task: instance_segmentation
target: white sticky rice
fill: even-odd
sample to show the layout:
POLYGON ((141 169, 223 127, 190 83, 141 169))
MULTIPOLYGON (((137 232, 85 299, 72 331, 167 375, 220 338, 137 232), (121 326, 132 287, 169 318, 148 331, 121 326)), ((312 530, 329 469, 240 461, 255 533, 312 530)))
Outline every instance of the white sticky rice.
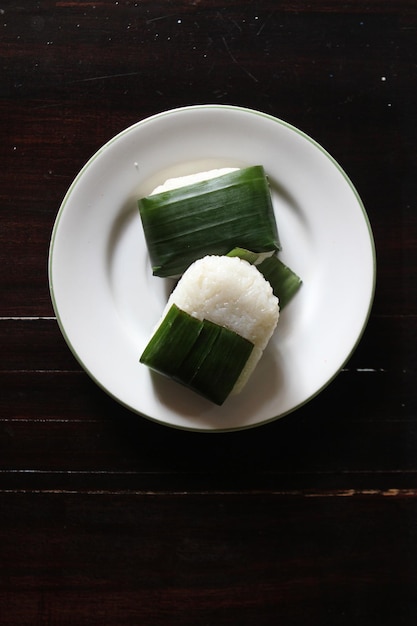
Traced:
POLYGON ((206 319, 234 331, 254 344, 253 350, 232 392, 237 393, 241 391, 255 368, 277 325, 279 316, 279 299, 274 295, 270 284, 263 276, 256 267, 237 257, 209 255, 194 262, 185 272, 170 296, 163 314, 162 319, 174 302, 182 310, 199 319, 206 319))

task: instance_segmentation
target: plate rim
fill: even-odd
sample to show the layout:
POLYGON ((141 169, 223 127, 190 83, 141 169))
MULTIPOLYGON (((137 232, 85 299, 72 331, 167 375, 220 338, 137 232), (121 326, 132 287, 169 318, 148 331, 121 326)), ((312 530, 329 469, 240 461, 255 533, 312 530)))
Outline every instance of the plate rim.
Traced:
POLYGON ((357 348, 367 327, 373 306, 375 297, 377 274, 377 259, 375 239, 369 217, 359 193, 348 174, 336 159, 317 141, 303 130, 284 120, 271 114, 244 106, 229 104, 196 104, 171 108, 146 117, 134 123, 117 133, 94 152, 81 168, 71 183, 63 197, 54 220, 48 250, 48 279, 50 296, 57 323, 67 345, 78 363, 96 385, 115 401, 133 414, 144 418, 156 424, 182 431, 195 432, 209 434, 219 434, 254 429, 275 422, 297 411, 320 395, 338 376, 357 348), (145 413, 133 407, 108 389, 93 373, 84 363, 71 342, 62 320, 55 294, 52 275, 53 271, 54 249, 56 237, 60 222, 71 196, 72 192, 86 171, 103 152, 109 149, 111 145, 126 135, 147 124, 177 113, 185 113, 197 110, 226 110, 244 113, 261 117, 286 128, 306 140, 322 153, 340 173, 350 188, 360 209, 367 230, 369 247, 372 259, 372 282, 368 297, 367 308, 360 331, 349 352, 334 373, 313 393, 303 400, 289 409, 271 417, 254 423, 222 428, 199 427, 191 425, 184 425, 173 423, 145 413))

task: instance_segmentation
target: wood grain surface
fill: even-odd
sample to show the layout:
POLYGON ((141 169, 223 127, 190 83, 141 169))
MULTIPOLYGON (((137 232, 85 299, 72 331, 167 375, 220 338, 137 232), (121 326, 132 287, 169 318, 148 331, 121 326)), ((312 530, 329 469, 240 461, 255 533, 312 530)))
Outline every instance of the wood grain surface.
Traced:
POLYGON ((417 621, 417 211, 417 4, 410 0, 260 2, 201 0, 187 1, 5 1, 0 7, 0 613, 1 626, 276 626, 414 626, 417 621), (366 331, 355 353, 330 386, 298 412, 255 430, 211 435, 172 430, 130 413, 100 390, 75 361, 59 330, 49 295, 47 268, 50 236, 59 206, 71 182, 88 159, 115 134, 147 116, 181 105, 229 103, 263 111, 299 127, 326 148, 350 176, 366 207, 376 242, 378 274, 374 304, 366 331))

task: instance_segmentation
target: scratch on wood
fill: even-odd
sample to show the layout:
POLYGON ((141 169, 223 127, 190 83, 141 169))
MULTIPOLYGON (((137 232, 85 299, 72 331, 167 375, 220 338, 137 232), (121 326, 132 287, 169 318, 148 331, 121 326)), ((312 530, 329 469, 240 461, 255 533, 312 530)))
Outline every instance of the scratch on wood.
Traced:
POLYGON ((164 20, 168 18, 172 17, 172 15, 161 15, 163 16, 159 16, 146 20, 146 24, 149 24, 158 21, 164 20))
POLYGON ((119 78, 123 77, 132 76, 140 74, 140 72, 131 72, 127 73, 113 74, 86 78, 70 82, 74 83, 91 82, 95 81, 106 80, 115 78, 119 78))
POLYGON ((274 11, 272 11, 262 23, 256 34, 258 36, 261 34, 266 25, 273 15, 274 13, 274 11))
POLYGON ((56 316, 2 316, 4 317, 0 317, 0 321, 30 321, 51 320, 56 320, 56 316))
POLYGON ((222 40, 226 50, 233 62, 245 72, 254 82, 258 82, 258 79, 241 65, 236 59, 233 55, 224 37, 222 37, 222 40))
POLYGON ((353 371, 359 373, 373 373, 386 372, 387 370, 383 368, 357 368, 353 369, 349 368, 344 368, 343 367, 342 372, 349 372, 353 371))

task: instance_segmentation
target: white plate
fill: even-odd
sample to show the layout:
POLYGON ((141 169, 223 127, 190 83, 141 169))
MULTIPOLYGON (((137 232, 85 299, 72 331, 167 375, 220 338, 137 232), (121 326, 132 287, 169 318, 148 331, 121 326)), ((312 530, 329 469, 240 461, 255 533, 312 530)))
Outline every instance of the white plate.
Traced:
POLYGON ((70 349, 96 383, 123 405, 143 416, 173 427, 203 431, 223 431, 253 427, 290 413, 318 394, 342 368, 359 341, 370 312, 375 287, 375 249, 369 222, 360 198, 343 170, 321 146, 293 126, 263 113, 233 106, 203 105, 167 111, 137 123, 112 139, 91 158, 72 184, 59 210, 52 236, 49 261, 50 290, 58 322, 70 349), (172 287, 170 281, 152 276, 136 200, 167 178, 217 167, 263 164, 271 182, 274 208, 283 250, 279 257, 303 278, 303 287, 283 312, 276 331, 262 359, 244 391, 219 408, 172 381, 152 373, 138 361, 172 287))

